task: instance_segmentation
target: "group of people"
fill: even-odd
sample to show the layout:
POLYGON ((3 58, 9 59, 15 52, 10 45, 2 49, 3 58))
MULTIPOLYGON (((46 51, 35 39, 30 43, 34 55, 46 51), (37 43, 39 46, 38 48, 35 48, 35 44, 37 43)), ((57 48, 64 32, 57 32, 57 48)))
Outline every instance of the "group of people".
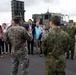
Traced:
POLYGON ((28 25, 25 26, 25 29, 30 32, 31 32, 33 37, 32 41, 27 41, 28 47, 28 52, 29 56, 30 54, 34 55, 35 53, 38 54, 36 53, 40 54, 41 57, 42 55, 42 50, 41 43, 44 35, 46 34, 47 30, 46 26, 44 25, 40 25, 39 22, 36 22, 36 25, 34 25, 32 24, 32 20, 30 18, 28 21, 28 25), (33 48, 36 47, 36 49, 33 48), (31 46, 31 47, 30 48, 30 46, 31 46))
MULTIPOLYGON (((74 49, 75 39, 74 37, 76 32, 74 31, 76 31, 75 27, 71 26, 68 26, 65 30, 64 32, 63 29, 58 26, 60 26, 60 22, 61 20, 60 16, 54 15, 56 16, 52 16, 50 22, 50 29, 48 30, 45 25, 39 25, 39 22, 36 22, 36 25, 34 25, 33 26, 32 21, 30 18, 28 21, 28 25, 27 25, 23 27, 22 24, 22 18, 18 16, 13 19, 14 24, 13 25, 13 26, 8 27, 6 31, 4 40, 7 44, 11 44, 12 48, 11 47, 12 63, 12 70, 11 75, 17 75, 18 71, 18 69, 19 63, 22 70, 22 75, 28 75, 29 65, 29 56, 27 56, 31 54, 33 55, 35 54, 34 49, 34 45, 36 48, 36 53, 40 53, 39 54, 41 57, 43 53, 44 54, 46 58, 45 57, 46 61, 45 60, 46 64, 46 75, 66 75, 65 71, 66 63, 66 59, 69 59, 69 50, 71 50, 71 59, 74 60, 74 49), (67 55, 65 58, 65 53, 67 53, 67 55), (72 32, 73 36, 71 34, 72 32), (40 50, 39 48, 40 46, 40 50)), ((0 32, 2 32, 1 30, 0 32)))
MULTIPOLYGON (((2 35, 1 39, 4 39, 4 43, 11 45, 11 49, 12 61, 12 75, 16 75, 18 70, 18 66, 20 62, 22 69, 23 72, 22 73, 23 75, 27 75, 28 71, 29 61, 28 55, 31 55, 29 54, 34 55, 36 53, 37 54, 38 53, 41 57, 42 55, 42 49, 41 44, 43 37, 46 33, 46 26, 45 25, 41 26, 40 26, 39 22, 36 22, 36 25, 34 25, 32 24, 32 20, 30 19, 28 20, 28 24, 25 26, 22 25, 22 18, 17 16, 18 17, 16 17, 11 21, 11 25, 10 26, 6 28, 6 33, 5 31, 4 35, 2 31, 2 35), (36 47, 36 52, 34 51, 34 47, 36 47)), ((1 49, 0 51, 2 52, 1 49)))
POLYGON ((8 54, 9 51, 11 54, 11 44, 9 43, 8 45, 5 41, 5 34, 8 29, 12 26, 14 25, 14 21, 12 19, 10 27, 9 25, 8 27, 6 23, 4 23, 1 25, 0 26, 0 58, 4 58, 3 54, 8 54))

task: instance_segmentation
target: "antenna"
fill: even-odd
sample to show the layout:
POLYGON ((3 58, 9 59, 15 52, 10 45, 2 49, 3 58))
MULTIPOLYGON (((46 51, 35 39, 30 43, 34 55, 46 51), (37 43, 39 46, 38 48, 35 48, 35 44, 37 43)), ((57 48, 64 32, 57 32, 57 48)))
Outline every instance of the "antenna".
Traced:
POLYGON ((49 11, 49 0, 48 0, 47 11, 48 13, 49 11))

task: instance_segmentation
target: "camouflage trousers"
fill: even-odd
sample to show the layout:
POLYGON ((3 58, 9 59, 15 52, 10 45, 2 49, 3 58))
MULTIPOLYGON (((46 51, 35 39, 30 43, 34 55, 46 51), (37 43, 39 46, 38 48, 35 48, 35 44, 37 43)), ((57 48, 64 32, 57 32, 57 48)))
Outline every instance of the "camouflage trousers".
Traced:
POLYGON ((29 64, 28 54, 27 56, 23 55, 20 57, 13 57, 12 60, 12 74, 10 75, 17 75, 18 71, 19 64, 20 66, 22 71, 22 75, 28 75, 28 72, 29 68, 28 70, 29 64))
POLYGON ((71 52, 71 58, 75 57, 74 56, 75 50, 75 42, 71 42, 70 45, 70 49, 68 49, 70 50, 66 52, 67 54, 67 58, 69 58, 70 52, 69 51, 72 51, 71 52))
POLYGON ((48 56, 46 59, 46 75, 67 75, 65 73, 66 61, 65 56, 63 55, 61 55, 58 59, 52 56, 48 56))

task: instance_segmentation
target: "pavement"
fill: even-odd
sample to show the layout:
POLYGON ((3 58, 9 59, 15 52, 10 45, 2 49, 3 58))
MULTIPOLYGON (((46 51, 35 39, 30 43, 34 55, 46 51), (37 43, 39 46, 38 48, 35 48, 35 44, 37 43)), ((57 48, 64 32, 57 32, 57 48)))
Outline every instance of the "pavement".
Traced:
MULTIPOLYGON (((38 55, 30 55, 29 57, 30 61, 29 70, 29 74, 27 75, 45 75, 45 57, 43 57, 45 56, 41 57, 38 55)), ((11 71, 11 56, 12 55, 8 54, 3 56, 5 57, 1 59, 0 57, 0 75, 10 75, 11 71)), ((74 56, 75 60, 70 60, 72 59, 67 60, 66 71, 66 75, 76 75, 76 52, 75 54, 75 58, 74 56)), ((19 71, 18 75, 21 75, 21 70, 19 67, 19 71)))
MULTIPOLYGON (((39 55, 30 55, 29 57, 30 61, 29 70, 29 75, 45 75, 45 57, 43 56, 44 57, 39 57, 39 55)), ((1 59, 0 57, 0 75, 10 75, 11 69, 11 56, 9 53, 8 55, 4 55, 5 57, 1 59)), ((75 55, 75 60, 70 60, 72 59, 67 60, 66 73, 66 75, 76 75, 76 57, 75 55)), ((19 69, 19 71, 18 75, 21 75, 21 69, 19 69)))
MULTIPOLYGON (((45 57, 43 57, 45 56, 41 57, 38 55, 30 55, 29 57, 30 61, 29 70, 29 75, 45 75, 45 57)), ((0 75, 10 75, 11 71, 11 55, 9 53, 8 55, 4 55, 4 58, 0 58, 0 75)), ((21 75, 21 70, 19 66, 19 71, 18 75, 21 75)))

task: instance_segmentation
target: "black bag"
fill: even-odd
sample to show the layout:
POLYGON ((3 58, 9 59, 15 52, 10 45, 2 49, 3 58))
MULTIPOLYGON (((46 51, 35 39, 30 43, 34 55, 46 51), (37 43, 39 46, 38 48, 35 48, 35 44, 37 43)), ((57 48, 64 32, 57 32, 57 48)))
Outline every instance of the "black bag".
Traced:
POLYGON ((42 36, 42 32, 39 36, 38 40, 41 40, 42 36))

